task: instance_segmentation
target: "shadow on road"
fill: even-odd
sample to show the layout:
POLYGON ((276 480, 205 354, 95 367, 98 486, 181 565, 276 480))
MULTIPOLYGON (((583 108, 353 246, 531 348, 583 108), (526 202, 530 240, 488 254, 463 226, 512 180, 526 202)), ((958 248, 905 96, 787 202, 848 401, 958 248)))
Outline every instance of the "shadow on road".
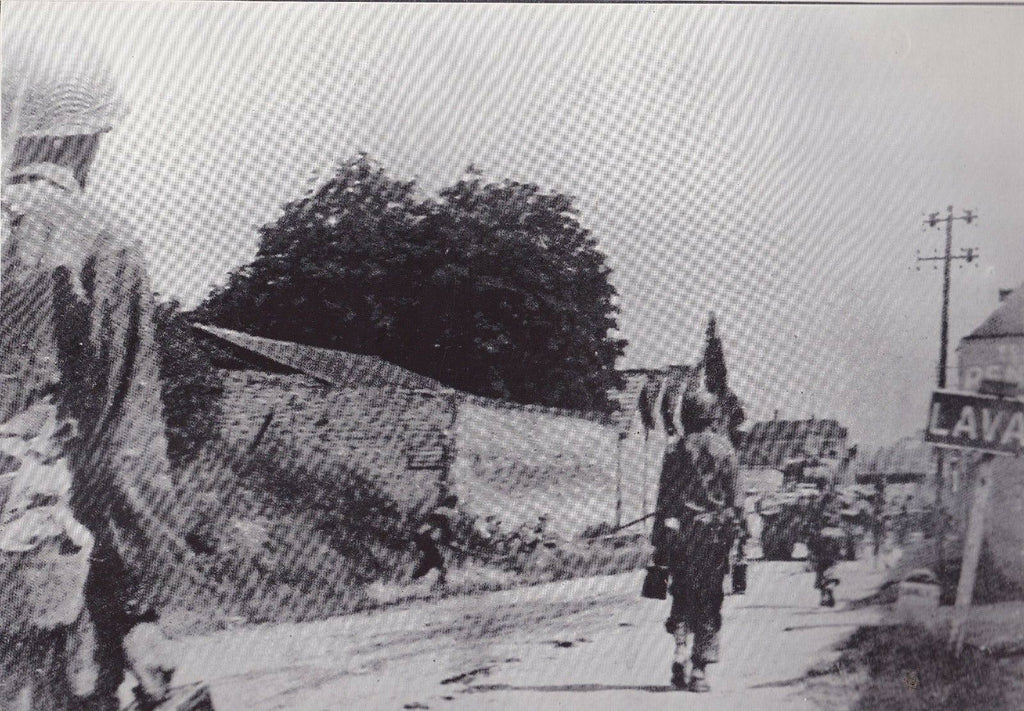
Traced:
POLYGON ((464 689, 462 693, 478 693, 502 691, 570 692, 634 691, 643 691, 653 693, 660 693, 682 691, 670 685, 617 685, 583 683, 579 684, 551 685, 524 685, 520 686, 505 684, 475 685, 464 689))
POLYGON ((803 609, 807 606, 795 605, 771 604, 753 604, 749 605, 740 605, 736 606, 735 610, 756 609, 795 609, 793 610, 803 609))

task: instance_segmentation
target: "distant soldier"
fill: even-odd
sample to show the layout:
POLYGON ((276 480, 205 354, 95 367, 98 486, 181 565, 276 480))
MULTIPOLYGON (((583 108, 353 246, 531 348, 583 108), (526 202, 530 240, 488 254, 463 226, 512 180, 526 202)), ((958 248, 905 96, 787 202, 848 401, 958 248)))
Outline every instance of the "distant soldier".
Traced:
POLYGON ((547 537, 548 516, 543 514, 538 517, 538 521, 532 532, 533 536, 534 547, 544 542, 547 537))
POLYGON ((533 530, 535 534, 543 537, 546 533, 547 525, 549 518, 547 514, 542 514, 538 516, 538 522, 533 530))
POLYGON ((885 508, 886 502, 884 481, 880 480, 875 483, 874 493, 871 498, 872 514, 872 533, 874 562, 876 566, 882 552, 885 538, 886 516, 885 508))
POLYGON ((841 558, 846 540, 846 534, 842 527, 839 500, 831 489, 826 489, 818 500, 814 502, 808 518, 808 549, 815 576, 814 587, 820 591, 822 606, 833 607, 835 603, 833 589, 841 582, 834 574, 835 567, 841 558))
POLYGON ((437 569, 438 573, 436 584, 442 586, 446 584, 447 570, 445 559, 440 547, 451 545, 458 514, 456 507, 458 503, 458 497, 452 494, 444 497, 439 504, 428 513, 414 535, 414 541, 421 556, 420 562, 412 574, 412 579, 417 580, 425 576, 432 570, 437 569))
POLYGON ((909 536, 910 524, 910 517, 908 503, 906 499, 902 504, 894 523, 894 535, 896 545, 901 548, 905 546, 909 536))
POLYGON ((736 510, 735 493, 737 478, 736 453, 727 435, 711 431, 717 413, 717 398, 707 392, 683 400, 687 417, 683 424, 689 434, 670 443, 664 458, 652 541, 655 547, 654 564, 667 568, 671 581, 672 607, 665 628, 676 640, 671 679, 674 686, 697 692, 709 691, 705 666, 718 661, 718 636, 722 622, 721 609, 724 599, 724 582, 741 512, 736 510))

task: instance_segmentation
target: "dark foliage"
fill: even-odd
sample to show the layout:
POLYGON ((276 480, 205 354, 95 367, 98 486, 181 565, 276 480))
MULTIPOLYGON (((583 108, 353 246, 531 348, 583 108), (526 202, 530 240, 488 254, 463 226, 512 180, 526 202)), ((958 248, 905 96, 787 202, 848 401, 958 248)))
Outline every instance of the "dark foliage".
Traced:
POLYGON ((419 198, 412 182, 397 181, 364 155, 340 165, 331 179, 301 199, 285 205, 282 217, 260 229, 260 246, 255 260, 232 274, 225 286, 212 292, 196 314, 204 321, 273 338, 375 355, 468 392, 524 402, 596 411, 608 407, 605 391, 619 383, 613 367, 626 342, 611 336, 616 326, 610 271, 589 232, 580 225, 572 198, 514 181, 487 182, 473 171, 434 199, 419 198))
POLYGON ((220 398, 224 387, 205 350, 198 346, 189 321, 177 301, 157 302, 154 314, 155 337, 158 350, 162 400, 168 440, 168 453, 174 463, 179 464, 195 455, 203 444, 216 436, 220 410, 220 398))

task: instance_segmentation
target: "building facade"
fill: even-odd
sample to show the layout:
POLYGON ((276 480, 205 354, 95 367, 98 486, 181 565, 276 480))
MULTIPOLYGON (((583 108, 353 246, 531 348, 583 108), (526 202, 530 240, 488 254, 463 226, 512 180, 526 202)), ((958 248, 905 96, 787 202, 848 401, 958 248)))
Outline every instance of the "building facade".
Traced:
MULTIPOLYGON (((1011 393, 1016 389, 1016 397, 1024 397, 1024 283, 1004 296, 998 308, 975 330, 961 341, 958 348, 958 382, 960 390, 973 392, 994 388, 1011 393)), ((1010 588, 1015 588, 1018 595, 1024 596, 1024 458, 999 456, 994 461, 994 477, 986 525, 986 545, 998 574, 1010 588)), ((980 459, 975 455, 960 457, 957 481, 962 483, 953 494, 954 512, 964 531, 970 504, 973 480, 972 474, 980 459)))

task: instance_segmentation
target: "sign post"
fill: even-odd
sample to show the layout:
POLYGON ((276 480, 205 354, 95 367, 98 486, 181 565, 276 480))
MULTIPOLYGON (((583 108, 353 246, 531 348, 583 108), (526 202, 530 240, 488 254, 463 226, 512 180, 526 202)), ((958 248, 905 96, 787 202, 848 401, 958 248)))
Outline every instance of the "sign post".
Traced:
POLYGON ((925 440, 941 447, 978 451, 985 453, 978 467, 973 500, 968 523, 950 638, 950 645, 958 657, 962 650, 984 535, 984 529, 993 476, 993 460, 996 455, 1011 456, 1024 454, 1024 401, 1020 400, 940 390, 933 392, 925 440))
POLYGON ((984 528, 992 482, 992 454, 986 454, 979 468, 972 506, 970 511, 962 564, 957 590, 954 612, 954 618, 950 638, 950 645, 958 657, 962 650, 969 610, 972 602, 977 570, 984 536, 984 528))

